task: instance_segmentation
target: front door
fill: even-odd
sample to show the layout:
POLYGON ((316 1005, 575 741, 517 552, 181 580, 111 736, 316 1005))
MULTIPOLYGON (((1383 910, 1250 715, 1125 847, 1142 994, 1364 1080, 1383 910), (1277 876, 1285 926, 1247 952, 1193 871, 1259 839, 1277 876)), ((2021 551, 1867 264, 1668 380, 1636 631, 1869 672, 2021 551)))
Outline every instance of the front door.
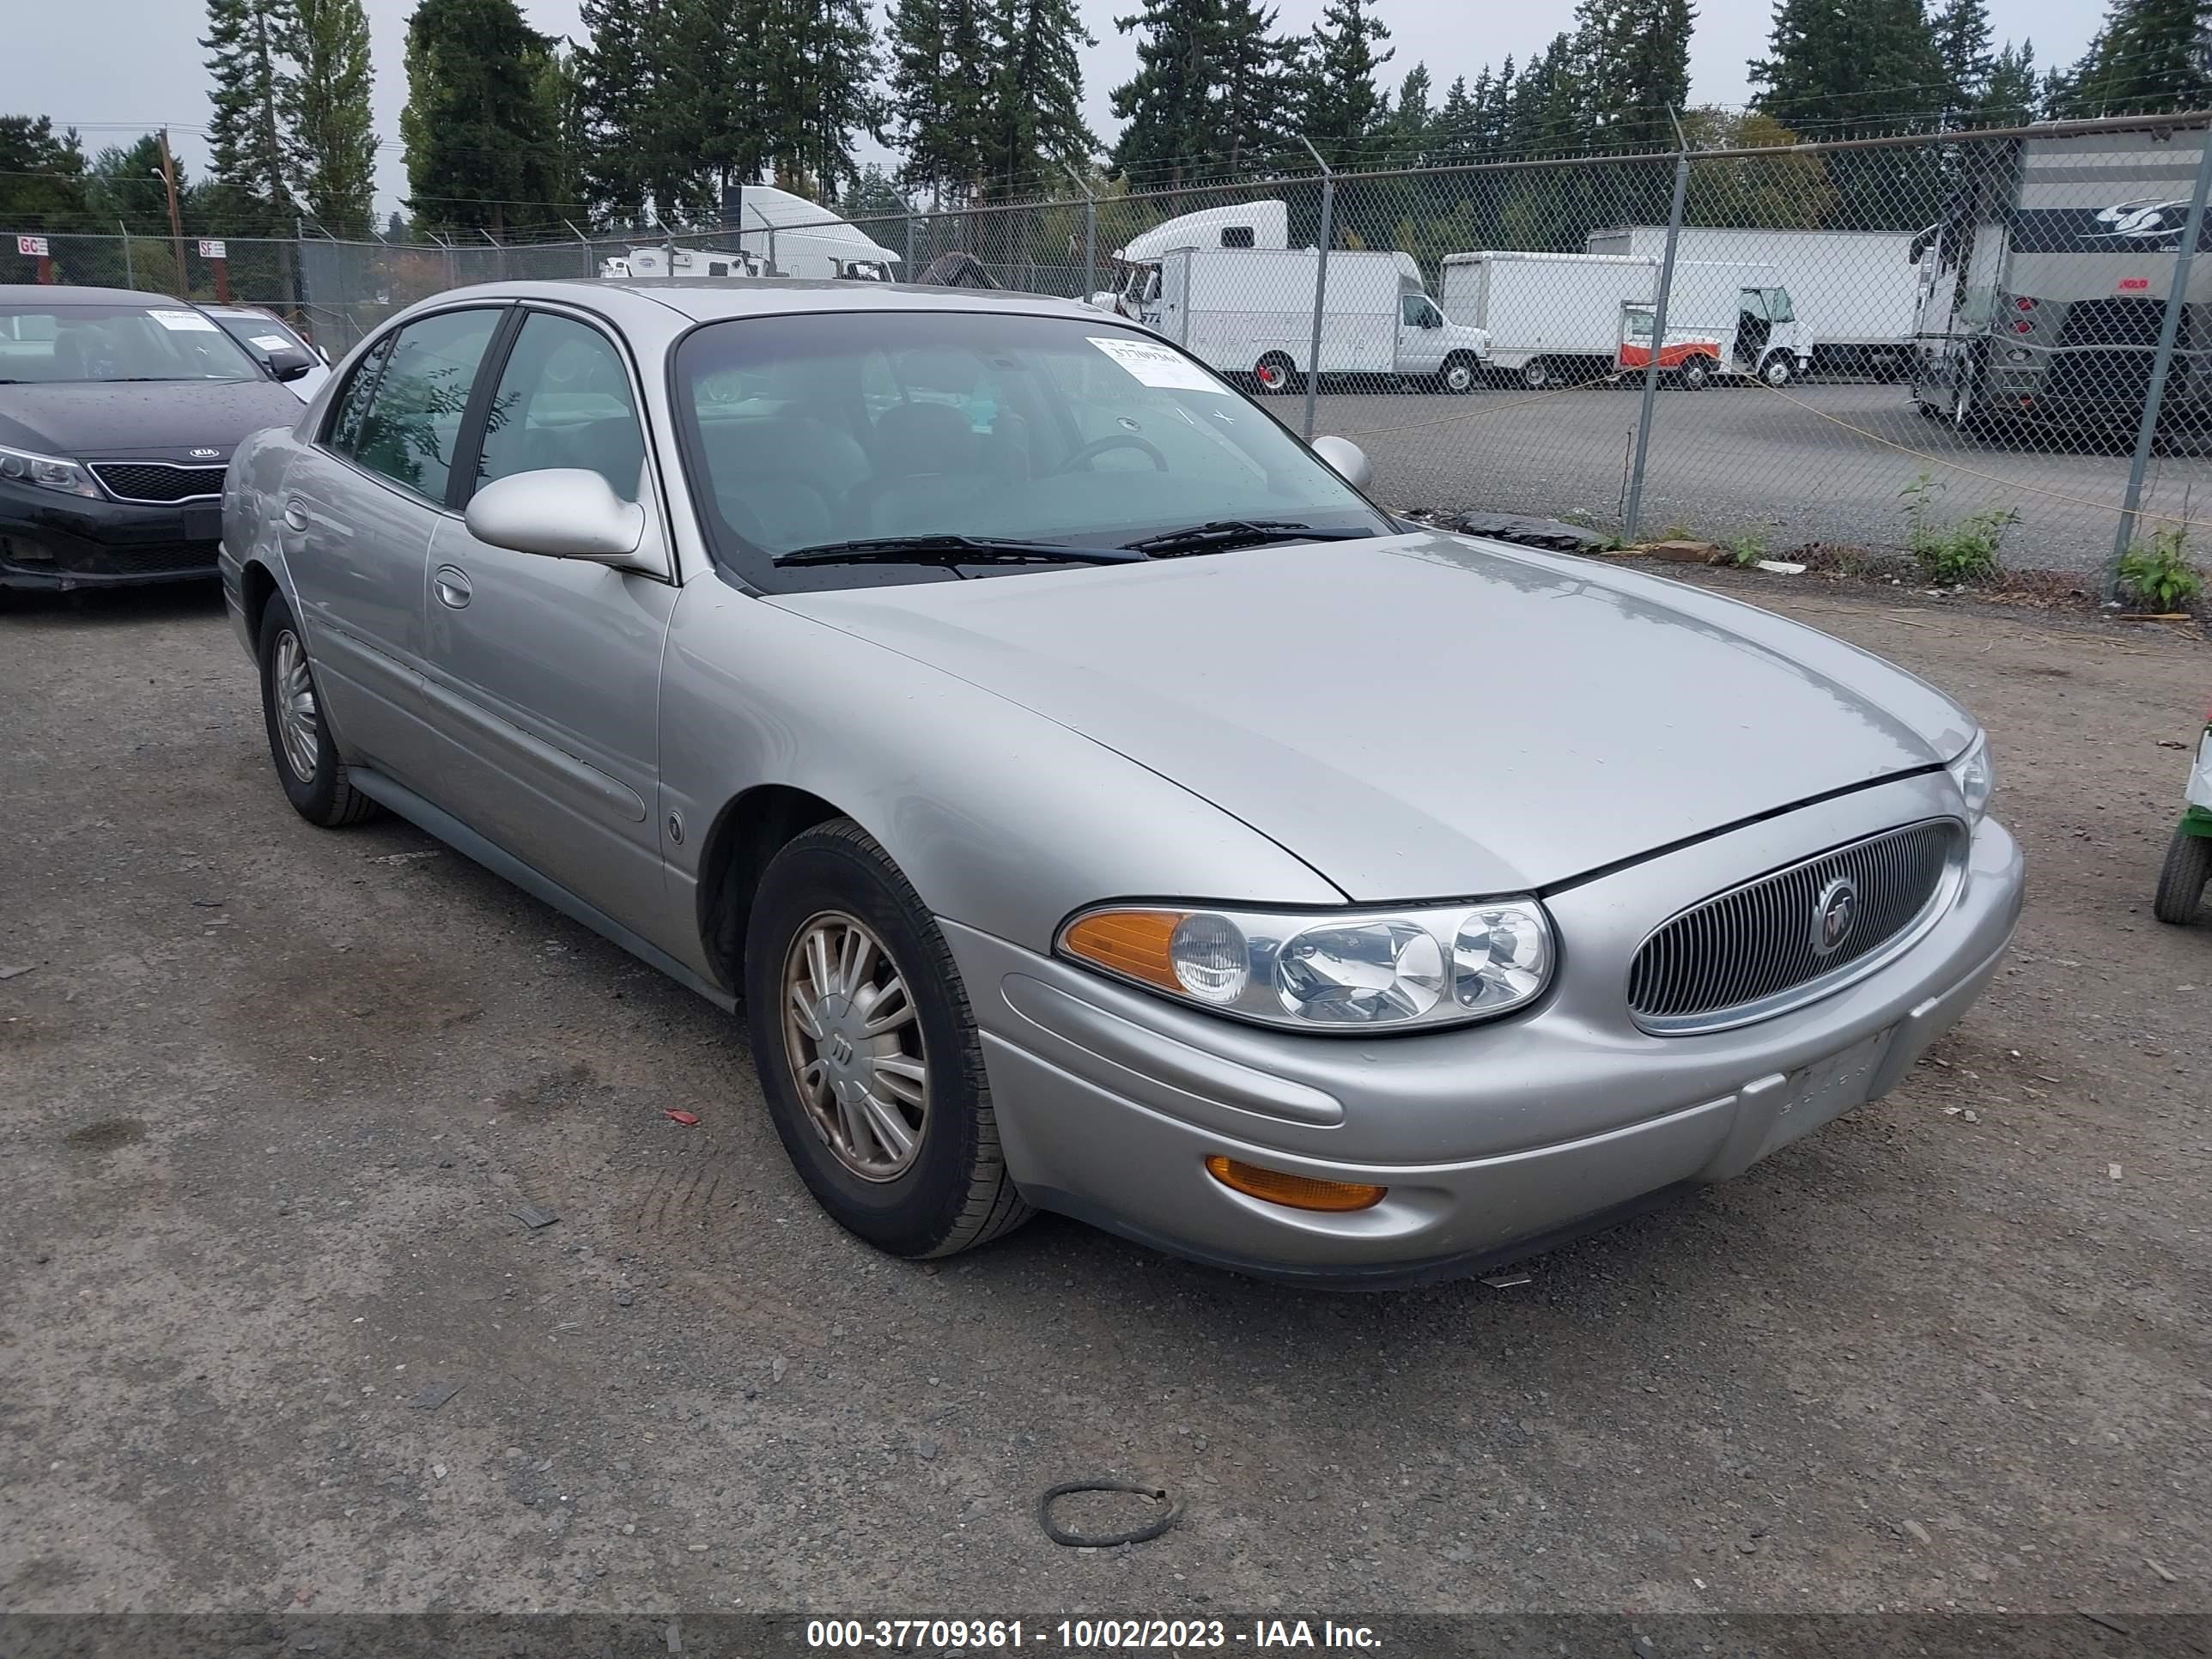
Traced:
MULTIPOLYGON (((660 653, 678 589, 671 582, 639 572, 496 548, 476 540, 459 518, 440 523, 427 558, 425 693, 433 715, 465 750, 466 764, 445 785, 446 805, 468 824, 624 925, 643 933, 659 909, 663 881, 657 805, 660 653)), ((611 336, 577 317, 533 309, 514 335, 489 403, 472 489, 497 478, 550 467, 599 471, 620 496, 647 506, 647 542, 658 549, 663 538, 632 374, 611 336)))
POLYGON ((281 539, 331 726, 349 756, 416 787, 439 768, 438 744, 425 725, 421 674, 423 645, 422 563, 446 498, 449 467, 465 403, 504 308, 471 307, 425 316, 385 338, 355 367, 318 444, 295 457, 285 477, 281 539))

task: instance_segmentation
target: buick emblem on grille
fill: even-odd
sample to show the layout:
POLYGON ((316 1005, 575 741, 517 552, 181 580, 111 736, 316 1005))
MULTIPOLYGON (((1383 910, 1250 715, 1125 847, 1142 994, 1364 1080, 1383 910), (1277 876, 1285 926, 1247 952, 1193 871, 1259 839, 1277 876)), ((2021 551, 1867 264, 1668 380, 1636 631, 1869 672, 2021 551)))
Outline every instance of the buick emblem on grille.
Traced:
POLYGON ((191 457, 197 459, 214 459, 219 456, 221 453, 217 447, 195 447, 188 450, 187 453, 191 457))
POLYGON ((1816 956, 1825 957, 1833 953, 1849 939, 1858 917, 1859 895, 1856 884, 1847 877, 1837 877, 1823 888, 1814 907, 1810 943, 1816 956))

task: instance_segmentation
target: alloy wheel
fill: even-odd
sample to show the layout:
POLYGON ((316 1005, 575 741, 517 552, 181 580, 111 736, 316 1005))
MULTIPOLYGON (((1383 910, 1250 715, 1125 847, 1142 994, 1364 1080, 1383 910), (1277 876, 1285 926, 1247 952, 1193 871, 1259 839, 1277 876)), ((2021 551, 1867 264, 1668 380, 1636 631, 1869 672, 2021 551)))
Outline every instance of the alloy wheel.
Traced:
POLYGON ((920 1150, 929 1108, 927 1059, 915 1002, 881 937, 858 918, 837 910, 815 915, 798 931, 786 956, 783 975, 786 1054, 802 1106, 811 1125, 845 1170, 870 1182, 894 1181, 912 1164, 920 1150))
POLYGON ((319 747, 319 726, 315 692, 304 648, 296 633, 289 628, 278 633, 272 653, 271 683, 279 738, 287 763, 301 784, 313 784, 316 775, 319 747))

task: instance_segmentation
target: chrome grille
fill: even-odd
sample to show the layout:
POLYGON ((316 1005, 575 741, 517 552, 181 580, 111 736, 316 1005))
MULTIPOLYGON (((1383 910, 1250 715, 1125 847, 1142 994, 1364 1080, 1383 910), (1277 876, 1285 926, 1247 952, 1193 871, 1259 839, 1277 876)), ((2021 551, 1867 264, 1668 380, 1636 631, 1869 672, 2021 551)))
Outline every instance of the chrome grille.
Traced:
POLYGON ((155 504, 169 504, 189 500, 217 498, 222 495, 226 469, 224 465, 186 465, 161 462, 93 462, 90 468, 110 493, 119 500, 155 504))
POLYGON ((1867 960, 1911 927, 1938 895, 1962 832, 1955 821, 1938 818, 1908 825, 1838 848, 1726 890, 1684 910, 1656 928, 1639 949, 1629 973, 1629 1004, 1638 1023, 1654 1032, 1680 1033, 1743 1023, 1823 994, 1874 965, 1867 960), (1856 921, 1840 942, 1823 954, 1816 933, 1823 897, 1838 878, 1850 882, 1856 891, 1856 921))

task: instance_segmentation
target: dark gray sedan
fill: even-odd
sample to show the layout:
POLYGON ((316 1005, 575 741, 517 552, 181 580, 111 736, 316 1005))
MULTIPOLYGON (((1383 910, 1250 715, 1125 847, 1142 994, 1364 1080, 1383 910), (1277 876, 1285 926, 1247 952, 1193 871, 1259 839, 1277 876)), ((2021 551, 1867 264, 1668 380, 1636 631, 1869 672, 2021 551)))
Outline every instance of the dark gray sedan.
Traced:
POLYGON ((507 284, 450 293, 398 317, 354 353, 297 423, 242 447, 226 495, 224 577, 240 636, 258 661, 276 777, 302 816, 333 826, 391 808, 746 1018, 769 1107, 800 1176, 838 1221, 889 1251, 926 1257, 980 1244, 1044 1206, 1206 1261, 1305 1279, 1378 1283, 1468 1271, 1747 1165, 1890 1088, 1995 972, 2021 903, 2020 852, 1987 811, 1992 774, 1975 721, 1940 691, 1860 651, 1746 605, 1604 565, 1402 526, 1361 495, 1365 463, 1349 444, 1305 445, 1187 355, 1118 319, 1008 293, 769 282, 507 284))

